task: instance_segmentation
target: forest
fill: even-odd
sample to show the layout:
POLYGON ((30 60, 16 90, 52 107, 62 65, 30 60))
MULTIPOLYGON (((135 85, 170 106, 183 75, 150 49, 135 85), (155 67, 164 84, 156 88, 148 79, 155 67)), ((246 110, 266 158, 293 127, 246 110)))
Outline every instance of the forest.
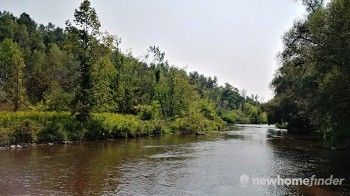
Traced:
POLYGON ((325 138, 333 145, 349 145, 350 127, 350 11, 350 1, 346 0, 333 0, 326 4, 321 0, 303 0, 308 12, 305 17, 296 21, 293 26, 283 37, 284 45, 284 50, 279 54, 279 58, 281 65, 276 74, 271 84, 275 92, 275 97, 264 105, 269 114, 269 121, 272 123, 278 123, 279 126, 288 128, 288 130, 298 132, 305 134, 315 133, 321 135, 325 138))
POLYGON ((101 25, 96 12, 88 0, 84 0, 74 14, 74 20, 66 22, 66 26, 62 28, 50 23, 46 25, 36 23, 26 12, 17 17, 6 11, 0 11, 0 146, 21 143, 60 142, 70 140, 90 140, 174 133, 195 133, 201 131, 214 131, 223 130, 228 124, 275 124, 292 132, 321 135, 333 145, 350 144, 350 3, 346 0, 334 0, 326 4, 321 0, 302 0, 307 12, 304 17, 295 21, 291 29, 287 31, 283 37, 284 50, 277 55, 280 66, 276 72, 271 84, 275 97, 266 103, 261 103, 257 95, 246 96, 246 92, 226 83, 220 86, 216 77, 208 77, 197 72, 188 72, 179 65, 172 65, 166 58, 165 52, 156 46, 150 46, 144 56, 138 57, 129 52, 123 52, 120 48, 121 40, 116 36, 100 30, 101 25))
MULTIPOLYGON (((270 108, 260 103, 257 95, 246 96, 245 91, 241 91, 229 84, 219 85, 216 77, 207 77, 197 72, 189 72, 168 62, 164 52, 156 46, 149 46, 146 56, 139 58, 131 53, 122 52, 119 46, 121 40, 116 36, 100 30, 101 25, 96 12, 88 0, 84 0, 74 14, 74 20, 66 22, 66 27, 62 28, 50 23, 46 25, 36 23, 27 13, 23 13, 18 17, 6 11, 0 11, 0 145, 72 141, 106 139, 124 137, 133 137, 171 133, 195 133, 199 131, 215 131, 224 129, 225 125, 237 123, 267 123, 268 114, 263 110, 270 108)), ((278 87, 284 85, 282 81, 284 74, 276 78, 273 83, 277 90, 277 95, 270 105, 282 103, 281 99, 284 94, 278 87)), ((330 80, 334 77, 339 77, 344 81, 349 81, 341 71, 342 67, 332 69, 333 75, 325 77, 330 80)), ((323 15, 327 16, 327 10, 319 8, 317 12, 310 12, 310 21, 314 15, 321 20, 323 15)), ((286 51, 283 59, 297 55, 296 50, 302 50, 295 46, 293 51, 286 51)), ((295 31, 291 32, 290 39, 296 36, 300 27, 295 26, 295 31)), ((283 122, 290 120, 284 114, 276 113, 273 117, 283 114, 283 122)), ((342 93, 349 93, 349 86, 339 86, 348 90, 342 93)), ((328 89, 334 87, 325 85, 321 87, 328 89)), ((333 60, 342 61, 337 55, 333 60)), ((299 45, 303 39, 293 43, 299 45)), ((307 21, 299 24, 305 26, 307 21)), ((310 47, 315 47, 309 43, 310 47)))

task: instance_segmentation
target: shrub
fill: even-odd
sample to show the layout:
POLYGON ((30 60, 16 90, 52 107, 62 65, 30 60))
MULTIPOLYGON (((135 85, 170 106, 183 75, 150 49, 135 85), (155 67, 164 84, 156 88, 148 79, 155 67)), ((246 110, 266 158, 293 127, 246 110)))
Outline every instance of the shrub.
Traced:
POLYGON ((288 125, 288 122, 285 122, 281 123, 277 123, 276 126, 277 128, 282 129, 287 129, 288 125))
POLYGON ((149 133, 152 135, 160 135, 164 133, 170 133, 170 128, 167 126, 166 125, 165 121, 161 120, 152 120, 154 121, 149 121, 149 122, 145 124, 147 130, 149 130, 149 133))
POLYGON ((63 89, 57 83, 53 82, 53 83, 50 88, 50 89, 44 96, 44 105, 48 111, 69 111, 69 106, 73 99, 73 95, 70 94, 63 91, 63 89))
POLYGON ((91 119, 85 123, 81 123, 77 121, 67 112, 40 112, 36 111, 26 112, 0 112, 0 145, 7 145, 13 143, 25 143, 38 142, 42 143, 51 142, 61 142, 65 140, 77 141, 86 140, 96 140, 110 138, 118 138, 135 137, 153 135, 158 135, 171 132, 180 131, 184 133, 191 133, 197 131, 215 131, 220 129, 223 125, 223 121, 216 116, 215 112, 209 109, 199 110, 197 109, 182 117, 179 117, 174 120, 165 121, 158 118, 150 120, 141 120, 138 116, 112 113, 103 113, 93 114, 91 119))
POLYGON ((9 129, 5 128, 0 127, 0 145, 9 145, 11 143, 11 139, 9 135, 8 130, 9 129))
POLYGON ((149 120, 156 119, 160 117, 160 106, 158 102, 152 102, 152 104, 150 105, 139 105, 135 107, 135 111, 136 110, 138 115, 141 120, 149 120))
POLYGON ((222 119, 228 123, 232 124, 237 123, 238 119, 237 113, 234 111, 224 111, 222 115, 222 119))
POLYGON ((173 124, 172 128, 185 134, 194 133, 198 131, 218 131, 222 128, 224 124, 222 120, 220 119, 212 120, 206 119, 203 115, 199 114, 193 114, 188 116, 176 119, 172 124, 173 124))
POLYGON ((267 120, 268 117, 266 116, 268 116, 266 112, 261 112, 259 115, 258 119, 258 123, 260 124, 264 124, 268 123, 268 118, 267 120))
POLYGON ((14 131, 11 135, 11 139, 12 139, 11 143, 29 143, 33 142, 33 136, 38 129, 40 129, 38 125, 32 121, 28 120, 24 120, 26 121, 21 122, 13 127, 14 129, 14 131))
POLYGON ((61 142, 65 140, 65 134, 66 130, 64 128, 62 124, 53 121, 49 121, 46 126, 38 132, 37 137, 38 142, 61 142))
POLYGON ((84 138, 88 140, 99 140, 108 138, 108 131, 104 129, 101 121, 96 119, 92 119, 87 125, 86 129, 84 132, 84 138))
POLYGON ((65 125, 66 130, 68 130, 66 134, 66 136, 67 140, 72 141, 80 141, 84 139, 85 129, 86 129, 86 125, 82 124, 83 123, 76 121, 73 117, 72 120, 68 121, 65 125))
POLYGON ((153 117, 152 107, 148 105, 139 105, 135 107, 136 110, 138 115, 141 120, 151 120, 153 117))
POLYGON ((102 113, 100 114, 95 114, 93 118, 99 120, 101 128, 105 131, 105 135, 106 134, 112 138, 119 138, 134 137, 141 134, 140 132, 142 131, 141 125, 142 125, 141 120, 135 116, 131 115, 125 115, 109 113, 102 113))
POLYGON ((214 120, 218 118, 217 113, 216 115, 216 110, 215 105, 211 102, 207 100, 201 100, 194 103, 196 105, 194 109, 196 110, 196 109, 206 118, 210 120, 214 120))
POLYGON ((194 102, 190 107, 189 111, 186 115, 176 118, 172 123, 171 121, 172 126, 171 126, 173 130, 178 131, 185 134, 189 133, 193 133, 199 131, 217 131, 221 129, 224 124, 224 121, 216 114, 215 107, 210 101, 206 100, 201 100, 194 102))

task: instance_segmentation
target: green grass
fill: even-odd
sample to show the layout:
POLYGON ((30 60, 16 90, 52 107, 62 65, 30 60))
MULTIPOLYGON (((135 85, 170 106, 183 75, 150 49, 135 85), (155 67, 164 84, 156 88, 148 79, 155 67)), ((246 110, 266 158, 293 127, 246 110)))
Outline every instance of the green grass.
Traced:
POLYGON ((196 116, 189 116, 175 119, 171 121, 159 120, 141 120, 138 116, 132 115, 109 113, 99 113, 93 114, 91 120, 84 124, 79 123, 75 121, 73 116, 68 112, 45 112, 32 111, 28 112, 0 112, 0 145, 4 146, 13 144, 34 143, 59 143, 65 141, 99 140, 106 139, 136 137, 166 134, 171 132, 176 133, 193 133, 197 131, 216 131, 223 127, 223 122, 216 120, 210 120, 200 115, 196 116))

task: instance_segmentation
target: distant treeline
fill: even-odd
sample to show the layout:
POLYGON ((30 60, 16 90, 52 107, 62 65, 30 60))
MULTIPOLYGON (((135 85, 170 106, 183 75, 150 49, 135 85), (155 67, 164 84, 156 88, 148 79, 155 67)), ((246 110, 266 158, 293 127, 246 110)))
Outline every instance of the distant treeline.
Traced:
POLYGON ((284 50, 280 55, 280 59, 282 64, 272 82, 272 86, 275 91, 275 98, 264 106, 269 112, 269 121, 273 123, 275 122, 285 126, 291 130, 296 130, 304 132, 320 132, 324 137, 329 138, 332 143, 340 145, 350 137, 350 1, 346 0, 332 0, 327 6, 323 5, 323 0, 304 0, 307 10, 307 15, 302 19, 296 21, 294 25, 284 36, 284 50))
POLYGON ((114 36, 99 31, 100 23, 95 11, 91 6, 89 1, 85 0, 75 12, 73 21, 68 21, 65 29, 57 27, 50 23, 46 26, 37 24, 28 14, 24 13, 17 17, 6 11, 0 12, 0 111, 42 111, 69 112, 80 122, 87 122, 93 113, 100 113, 104 112, 136 115, 142 120, 150 120, 159 119, 177 121, 192 119, 190 124, 201 123, 205 121, 213 121, 223 124, 223 120, 232 123, 267 123, 267 115, 261 108, 257 96, 251 96, 241 95, 237 89, 227 83, 223 86, 218 85, 216 77, 206 77, 195 72, 189 73, 182 69, 171 65, 165 58, 165 54, 157 47, 151 45, 145 58, 137 58, 130 53, 122 53, 118 47, 120 40, 114 36))

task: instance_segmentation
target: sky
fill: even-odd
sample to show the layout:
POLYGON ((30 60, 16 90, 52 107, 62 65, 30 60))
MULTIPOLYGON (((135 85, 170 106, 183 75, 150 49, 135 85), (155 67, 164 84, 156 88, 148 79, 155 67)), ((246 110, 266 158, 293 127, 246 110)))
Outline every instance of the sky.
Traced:
MULTIPOLYGON (((248 94, 258 94, 265 102, 273 97, 273 92, 269 85, 279 64, 276 56, 282 49, 282 36, 292 25, 295 20, 302 17, 305 13, 303 6, 295 0, 91 0, 102 24, 102 29, 122 39, 121 48, 125 51, 131 52, 136 56, 141 56, 145 54, 149 46, 156 45, 166 53, 166 58, 171 64, 189 71, 196 71, 207 76, 217 76, 219 84, 229 83, 241 90, 245 89, 248 94)), ((74 9, 78 7, 82 0, 30 0, 0 0, 0 10, 9 11, 18 16, 23 12, 28 13, 36 22, 44 24, 50 22, 61 27, 65 27, 65 21, 73 18, 74 9)))

